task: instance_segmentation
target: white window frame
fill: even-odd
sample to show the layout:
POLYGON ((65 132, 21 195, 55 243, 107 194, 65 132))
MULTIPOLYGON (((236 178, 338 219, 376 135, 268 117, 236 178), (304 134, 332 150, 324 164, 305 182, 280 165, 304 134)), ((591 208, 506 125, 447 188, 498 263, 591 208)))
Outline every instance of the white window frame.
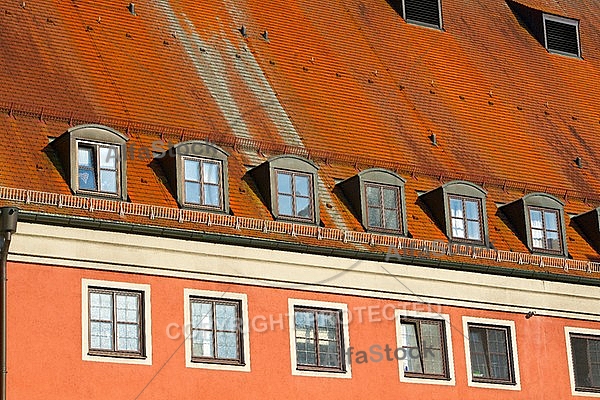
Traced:
POLYGON ((547 51, 553 54, 558 54, 573 57, 581 58, 581 46, 580 42, 579 21, 572 19, 562 17, 544 13, 543 16, 544 43, 544 45, 547 51), (547 41, 546 20, 575 26, 576 28, 577 42, 578 54, 574 55, 570 53, 554 50, 549 49, 547 41))
POLYGON ((82 361, 107 362, 125 364, 148 365, 152 365, 152 337, 151 314, 151 303, 150 298, 151 292, 150 285, 100 280, 84 279, 82 281, 82 361), (143 352, 146 356, 143 358, 133 358, 91 355, 89 353, 89 293, 90 287, 111 290, 124 290, 140 292, 143 294, 144 307, 143 322, 142 320, 144 336, 142 340, 145 347, 143 352))
MULTIPOLYGON (((406 0, 402 0, 402 15, 404 20, 408 23, 414 25, 421 26, 438 30, 443 30, 442 7, 441 0, 437 0, 438 4, 439 26, 434 25, 417 21, 412 19, 408 19, 406 15, 406 0)), ((419 1, 421 0, 414 0, 419 1)))
POLYGON ((467 379, 468 379, 468 386, 482 388, 519 391, 521 390, 521 385, 516 337, 516 330, 514 321, 510 320, 492 319, 475 317, 463 316, 463 331, 465 351, 467 379), (510 384, 479 382, 473 381, 472 374, 468 323, 496 326, 510 329, 510 343, 512 354, 512 359, 515 383, 510 384))
POLYGON ((217 370, 223 370, 243 372, 251 372, 250 361, 249 325, 248 304, 247 295, 243 293, 237 293, 184 288, 184 316, 183 333, 185 336, 185 356, 187 368, 195 368, 217 370), (240 312, 242 320, 242 333, 243 355, 244 365, 234 365, 192 361, 191 315, 190 304, 190 299, 194 297, 203 297, 215 299, 230 300, 240 301, 240 312))
POLYGON ((291 369, 292 376, 299 376, 337 378, 343 378, 350 379, 352 376, 351 365, 349 357, 347 356, 350 345, 348 324, 349 318, 348 305, 344 303, 317 301, 292 298, 288 298, 288 312, 290 345, 291 369), (341 331, 343 343, 343 353, 345 368, 345 372, 331 371, 323 371, 301 370, 297 369, 296 346, 295 323, 295 307, 308 307, 318 309, 331 309, 341 311, 342 315, 342 319, 341 323, 342 327, 341 331))
POLYGON ((452 386, 456 385, 454 366, 454 360, 452 346, 450 318, 449 314, 444 314, 427 312, 423 312, 400 309, 396 309, 395 312, 397 348, 403 348, 402 337, 401 317, 429 320, 436 320, 444 322, 446 356, 448 364, 447 366, 449 379, 441 379, 423 378, 409 377, 405 376, 403 366, 403 360, 398 360, 399 376, 400 381, 408 383, 430 384, 452 386))
POLYGON ((574 369, 573 357, 571 345, 570 334, 579 334, 593 336, 597 336, 600 341, 600 330, 596 329, 581 328, 565 326, 565 332, 568 368, 571 388, 571 395, 576 396, 591 397, 600 398, 600 393, 583 391, 577 391, 576 387, 574 369))

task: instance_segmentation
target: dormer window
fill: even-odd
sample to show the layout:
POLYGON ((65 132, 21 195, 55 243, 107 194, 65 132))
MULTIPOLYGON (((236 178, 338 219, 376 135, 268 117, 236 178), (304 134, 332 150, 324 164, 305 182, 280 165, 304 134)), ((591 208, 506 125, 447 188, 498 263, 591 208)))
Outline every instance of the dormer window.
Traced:
POLYGON ((277 170, 277 196, 278 212, 280 216, 311 219, 313 213, 312 194, 311 196, 312 179, 312 175, 291 171, 277 170))
POLYGON ((198 208, 229 213, 228 194, 228 154, 216 145, 202 141, 185 141, 177 144, 159 157, 180 207, 198 208))
POLYGON ((576 57, 580 57, 579 30, 579 23, 577 20, 569 19, 547 14, 543 14, 545 45, 546 49, 551 52, 576 57))
POLYGON ((559 252, 561 249, 560 232, 558 223, 559 219, 558 211, 550 209, 546 209, 534 207, 529 207, 529 214, 531 231, 532 245, 534 249, 545 251, 546 250, 559 252))
POLYGON ((482 225, 481 200, 479 199, 452 195, 449 198, 451 225, 451 235, 452 239, 461 240, 472 240, 477 242, 481 242, 482 236, 482 225))
POLYGON ((387 0, 390 4, 407 22, 411 23, 440 29, 442 25, 442 10, 440 0, 387 0))
POLYGON ((550 254, 566 256, 567 252, 565 236, 565 226, 563 214, 563 203, 553 196, 543 193, 531 193, 518 200, 512 202, 501 207, 502 212, 506 215, 513 226, 515 231, 531 252, 541 254, 550 254))
POLYGON ((438 224, 452 242, 470 243, 477 245, 488 246, 489 242, 485 204, 486 192, 478 186, 472 183, 464 181, 452 181, 419 197, 427 206, 438 224))
POLYGON ((117 194, 119 185, 118 172, 119 148, 115 146, 97 144, 86 142, 77 142, 78 152, 78 185, 80 191, 87 191, 117 194))
POLYGON ((127 152, 126 143, 128 138, 119 132, 107 127, 99 125, 82 125, 70 129, 51 143, 56 151, 64 167, 65 174, 73 193, 84 195, 116 197, 127 200, 126 169, 127 152))
POLYGON ((210 207, 222 208, 222 201, 221 188, 222 184, 221 175, 221 163, 218 161, 196 158, 184 157, 184 196, 186 204, 210 207))
POLYGON ((251 173, 254 178, 267 207, 269 208, 275 219, 314 223, 318 223, 319 215, 317 181, 317 166, 310 161, 297 156, 287 155, 274 157, 253 169, 251 173))
POLYGON ((389 233, 406 234, 406 227, 404 197, 404 179, 391 171, 378 168, 363 170, 356 175, 340 183, 339 186, 350 203, 352 210, 367 231, 379 231, 389 233))

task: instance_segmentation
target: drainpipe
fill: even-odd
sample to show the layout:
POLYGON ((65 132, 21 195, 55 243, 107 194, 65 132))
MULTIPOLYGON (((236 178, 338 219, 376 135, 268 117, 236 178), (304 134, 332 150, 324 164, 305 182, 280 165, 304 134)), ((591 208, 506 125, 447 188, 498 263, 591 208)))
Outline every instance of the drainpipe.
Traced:
POLYGON ((7 262, 8 252, 12 236, 16 231, 18 213, 18 209, 14 207, 2 207, 0 210, 0 268, 1 266, 0 277, 1 282, 0 289, 0 296, 2 299, 2 303, 0 319, 1 319, 1 332, 2 340, 0 357, 2 374, 1 375, 1 400, 6 400, 6 386, 7 364, 7 289, 6 285, 7 281, 7 262))

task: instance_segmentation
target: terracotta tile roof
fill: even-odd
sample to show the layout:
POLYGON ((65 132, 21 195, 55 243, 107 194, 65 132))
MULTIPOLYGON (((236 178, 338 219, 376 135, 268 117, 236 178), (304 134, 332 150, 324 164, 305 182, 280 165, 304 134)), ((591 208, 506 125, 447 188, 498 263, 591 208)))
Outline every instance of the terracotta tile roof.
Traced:
MULTIPOLYGON (((600 13, 594 1, 519 0, 519 4, 579 20, 583 60, 551 54, 536 40, 503 0, 470 3, 464 0, 443 0, 443 31, 405 23, 385 0, 366 0, 327 4, 314 0, 294 1, 249 0, 242 3, 229 0, 136 2, 136 15, 132 15, 123 4, 102 0, 94 2, 17 2, 3 2, 0 13, 0 186, 71 195, 61 164, 48 142, 76 124, 97 122, 125 132, 137 148, 148 148, 156 140, 210 139, 230 153, 229 174, 231 211, 236 217, 273 220, 247 170, 273 155, 287 153, 308 156, 318 162, 322 191, 320 208, 323 227, 348 231, 364 231, 335 184, 371 166, 393 169, 406 179, 407 222, 411 237, 426 240, 448 240, 416 196, 455 178, 468 180, 486 187, 490 242, 499 250, 529 253, 497 206, 535 191, 549 192, 566 202, 565 211, 570 217, 600 205, 600 114, 597 105, 597 85, 600 75, 600 13), (576 157, 582 157, 583 169, 574 165, 576 157), (437 146, 432 145, 431 134, 436 134, 437 146)), ((128 160, 128 191, 130 203, 176 208, 177 204, 163 170, 154 160, 135 157, 128 160)), ((597 261, 600 257, 566 216, 569 255, 575 260, 597 261)), ((377 247, 282 235, 279 239, 335 247, 357 247, 373 250, 377 247)), ((107 214, 101 218, 180 227, 180 222, 107 214)), ((101 217, 81 210, 59 208, 52 205, 20 204, 25 209, 101 217)), ((260 236, 261 232, 232 230, 232 234, 260 236)), ((190 224, 190 229, 221 229, 190 224)))

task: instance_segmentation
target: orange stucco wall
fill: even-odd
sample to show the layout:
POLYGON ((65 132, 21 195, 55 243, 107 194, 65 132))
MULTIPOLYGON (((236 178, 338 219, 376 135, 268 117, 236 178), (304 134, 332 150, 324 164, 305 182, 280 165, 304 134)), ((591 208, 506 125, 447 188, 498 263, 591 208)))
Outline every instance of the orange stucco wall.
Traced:
MULTIPOLYGON (((319 399, 509 399, 571 399, 564 327, 569 326, 600 329, 600 323, 536 316, 528 320, 521 314, 443 307, 441 311, 451 316, 456 386, 445 386, 399 382, 397 361, 352 365, 352 379, 338 379, 291 376, 287 311, 289 297, 347 303, 351 310, 358 307, 383 306, 392 303, 402 307, 402 303, 379 299, 325 294, 250 286, 219 284, 201 281, 16 263, 9 263, 8 348, 8 400, 87 399, 319 399), (186 368, 183 339, 175 340, 167 338, 166 329, 170 323, 184 324, 183 304, 184 288, 247 293, 250 318, 262 315, 278 320, 283 315, 282 322, 263 332, 250 331, 251 373, 186 368), (151 284, 153 365, 149 366, 82 361, 81 346, 81 278, 151 284), (522 390, 515 391, 467 387, 463 336, 462 332, 462 315, 515 320, 522 390)), ((357 350, 366 350, 373 344, 396 346, 396 334, 394 321, 369 322, 365 311, 363 323, 355 316, 349 326, 350 344, 357 350)))

